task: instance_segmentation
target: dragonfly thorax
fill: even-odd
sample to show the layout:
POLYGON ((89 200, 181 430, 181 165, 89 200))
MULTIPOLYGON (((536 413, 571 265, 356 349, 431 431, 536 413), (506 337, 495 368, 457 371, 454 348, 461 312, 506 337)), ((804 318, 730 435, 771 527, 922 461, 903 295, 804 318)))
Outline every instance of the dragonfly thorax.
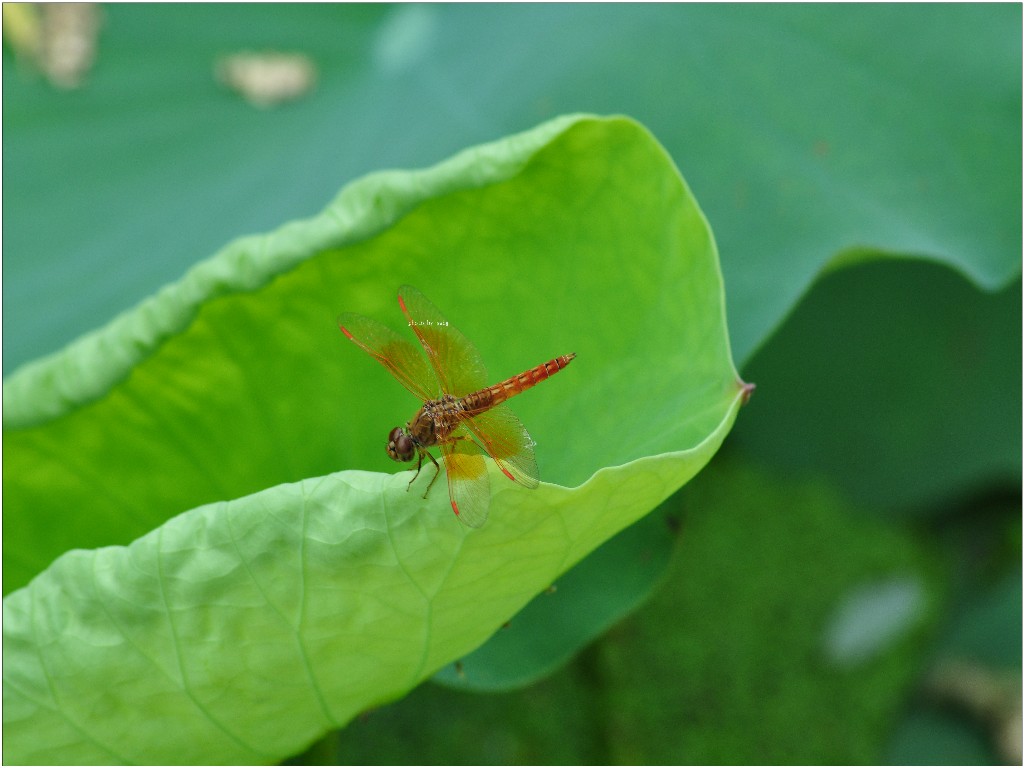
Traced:
POLYGON ((403 428, 397 427, 390 431, 386 451, 393 460, 400 462, 408 462, 414 458, 417 451, 432 447, 444 442, 459 424, 458 414, 461 409, 458 399, 453 396, 445 394, 440 399, 428 401, 403 428))

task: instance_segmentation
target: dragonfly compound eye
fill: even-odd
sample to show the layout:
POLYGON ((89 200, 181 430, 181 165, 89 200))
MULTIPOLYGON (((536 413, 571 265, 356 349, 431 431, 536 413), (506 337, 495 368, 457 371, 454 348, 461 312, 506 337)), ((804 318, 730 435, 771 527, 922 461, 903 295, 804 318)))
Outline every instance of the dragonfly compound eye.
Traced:
POLYGON ((407 462, 412 460, 415 454, 415 445, 412 439, 399 428, 395 427, 389 435, 389 441, 386 449, 387 453, 393 460, 401 462, 407 462))

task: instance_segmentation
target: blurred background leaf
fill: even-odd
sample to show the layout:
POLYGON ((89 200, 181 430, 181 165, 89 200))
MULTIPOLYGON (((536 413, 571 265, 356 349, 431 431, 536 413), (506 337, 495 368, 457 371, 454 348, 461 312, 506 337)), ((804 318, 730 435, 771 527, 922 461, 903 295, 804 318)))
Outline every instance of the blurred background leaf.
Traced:
MULTIPOLYGON (((464 146, 526 128, 553 114, 577 110, 629 113, 651 128, 683 171, 714 228, 721 252, 734 356, 759 392, 740 420, 733 448, 741 460, 768 470, 764 517, 786 517, 790 506, 770 491, 773 476, 811 477, 857 503, 840 505, 855 526, 891 525, 929 551, 937 543, 950 596, 944 614, 925 617, 936 644, 942 627, 1020 565, 1020 476, 1021 8, 1013 4, 929 6, 104 6, 95 65, 78 91, 56 92, 4 52, 5 374, 24 361, 50 351, 150 293, 232 238, 319 210, 343 182, 378 167, 428 165, 464 146), (257 109, 215 80, 216 61, 242 50, 300 52, 317 68, 309 95, 273 109, 257 109), (865 264, 815 282, 819 273, 879 257, 925 259, 952 266, 990 296, 937 266, 865 264)), ((441 761, 460 762, 480 743, 494 762, 527 743, 535 762, 594 762, 609 754, 611 735, 594 716, 594 688, 551 691, 549 680, 524 694, 538 709, 475 697, 431 710, 454 731, 442 740, 437 722, 422 723, 434 692, 423 688, 399 706, 420 706, 418 721, 402 724, 403 741, 446 749, 441 761), (505 721, 510 732, 480 741, 475 730, 485 706, 505 721), (535 740, 528 724, 563 735, 559 742, 535 740)), ((884 740, 898 730, 892 700, 880 695, 859 712, 875 734, 849 750, 849 759, 884 759, 884 740)), ((769 648, 800 668, 817 669, 797 648, 769 646, 768 628, 752 625, 749 648, 727 659, 737 678, 752 666, 748 654, 769 648)), ((603 647, 598 643, 564 673, 610 695, 614 687, 586 664, 603 647)), ((915 701, 921 662, 907 655, 898 675, 904 701, 915 701)), ((595 579, 565 577, 556 597, 575 605, 595 579)), ((809 755, 785 739, 763 734, 766 754, 809 755)), ((523 615, 510 629, 535 637, 552 624, 523 615)), ((970 722, 959 713, 949 713, 951 740, 970 722)), ((777 575, 768 571, 747 585, 771 587, 777 575)), ((603 626, 634 601, 626 600, 594 626, 603 626)), ((690 629, 676 617, 671 633, 683 637, 690 629)), ((700 544, 682 537, 678 558, 700 544)), ((681 665, 672 673, 682 687, 689 673, 681 665)), ((662 571, 651 568, 645 590, 653 587, 662 571)))
POLYGON ((1019 271, 1021 158, 1019 135, 1021 9, 1013 5, 781 7, 707 6, 288 5, 214 6, 102 6, 96 63, 81 89, 66 93, 49 87, 4 56, 5 317, 20 329, 5 345, 4 370, 58 347, 150 293, 238 234, 268 230, 286 219, 316 213, 345 181, 380 168, 426 166, 464 147, 522 130, 556 114, 578 111, 630 114, 653 130, 685 173, 717 233, 731 300, 728 308, 735 355, 742 362, 791 308, 824 263, 842 250, 868 245, 956 264, 985 287, 998 287, 1019 271), (221 56, 245 50, 294 51, 308 56, 317 70, 316 87, 308 97, 272 110, 258 110, 217 82, 213 72, 221 56))
POLYGON ((991 487, 1013 487, 1019 480, 1022 459, 1020 433, 1006 425, 1021 423, 1021 349, 1020 345, 1021 285, 1019 280, 995 294, 983 294, 950 269, 925 262, 892 262, 887 260, 855 265, 824 277, 744 370, 767 402, 744 419, 736 438, 747 452, 763 457, 789 472, 826 473, 852 497, 871 507, 899 514, 932 515, 944 513, 948 504, 991 487))

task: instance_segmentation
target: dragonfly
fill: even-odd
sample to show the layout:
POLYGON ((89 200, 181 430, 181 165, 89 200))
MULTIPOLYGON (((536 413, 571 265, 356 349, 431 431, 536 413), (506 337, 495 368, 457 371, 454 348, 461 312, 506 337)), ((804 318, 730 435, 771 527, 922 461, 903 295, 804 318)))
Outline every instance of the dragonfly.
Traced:
POLYGON ((420 346, 374 319, 348 312, 337 317, 342 333, 380 363, 423 404, 405 426, 391 429, 386 447, 387 456, 398 462, 417 461, 416 470, 406 489, 410 490, 428 458, 437 468, 422 498, 426 498, 441 470, 430 449, 438 448, 445 464, 451 505, 456 517, 471 528, 481 528, 488 516, 491 492, 484 456, 489 456, 510 480, 526 488, 535 488, 540 484, 533 439, 505 402, 559 372, 575 358, 575 353, 559 356, 491 386, 482 357, 474 344, 448 321, 439 309, 418 290, 406 284, 398 290, 398 303, 420 346))

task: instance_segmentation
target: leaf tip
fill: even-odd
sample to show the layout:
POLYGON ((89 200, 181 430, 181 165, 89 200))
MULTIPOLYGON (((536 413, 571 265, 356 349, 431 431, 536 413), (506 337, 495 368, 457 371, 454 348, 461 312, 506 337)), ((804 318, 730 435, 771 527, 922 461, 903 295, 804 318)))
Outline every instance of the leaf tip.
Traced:
POLYGON ((753 392, 756 388, 756 384, 743 382, 739 380, 742 392, 742 405, 746 405, 748 403, 753 392))

